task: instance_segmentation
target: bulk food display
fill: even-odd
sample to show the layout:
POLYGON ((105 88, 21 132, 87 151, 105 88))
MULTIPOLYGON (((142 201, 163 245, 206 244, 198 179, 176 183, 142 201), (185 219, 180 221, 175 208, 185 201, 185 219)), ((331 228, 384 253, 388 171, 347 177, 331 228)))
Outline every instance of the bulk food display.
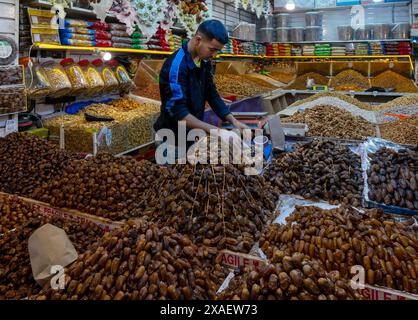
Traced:
MULTIPOLYGON (((174 96, 160 89, 161 73, 176 50, 187 47, 201 22, 216 16, 219 5, 216 1, 190 0, 40 1, 8 2, 16 16, 11 20, 0 17, 0 60, 0 300, 114 300, 253 300, 249 305, 258 306, 259 300, 418 300, 418 92, 415 62, 417 24, 412 1, 401 5, 390 2, 363 5, 367 24, 356 25, 356 15, 341 1, 295 1, 295 11, 285 9, 294 1, 258 1, 238 0, 222 14, 231 34, 225 46, 211 59, 214 84, 229 110, 251 128, 261 129, 263 142, 253 135, 242 145, 222 138, 216 149, 200 150, 206 140, 196 141, 184 156, 180 145, 176 150, 178 158, 173 164, 161 161, 171 149, 159 141, 154 128, 161 111, 180 98, 174 69, 182 53, 174 60, 169 78, 174 96), (48 269, 61 264, 64 275, 58 289, 52 284, 48 269), (364 288, 353 285, 353 268, 364 274, 364 288), (237 158, 237 146, 251 153, 237 158), (221 145, 236 148, 228 157, 221 145), (68 241, 63 248, 54 230, 68 241), (191 160, 203 153, 209 162, 191 160), (248 162, 248 156, 260 161, 257 166, 248 162), (48 244, 39 244, 45 231, 48 244), (54 261, 61 253, 65 261, 54 261), (237 27, 228 25, 238 19, 237 27)), ((189 60, 185 51, 186 64, 199 74, 199 63, 189 60)), ((234 125, 220 118, 217 125, 225 130, 234 125)), ((205 119, 213 117, 209 103, 205 108, 205 119)), ((182 97, 187 109, 193 110, 189 97, 182 97)), ((187 87, 180 92, 189 95, 187 87)))

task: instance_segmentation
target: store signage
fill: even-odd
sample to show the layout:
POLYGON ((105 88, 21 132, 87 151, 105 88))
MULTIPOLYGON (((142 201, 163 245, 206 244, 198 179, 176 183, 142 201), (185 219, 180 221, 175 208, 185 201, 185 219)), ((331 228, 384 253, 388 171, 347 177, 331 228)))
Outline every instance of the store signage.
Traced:
POLYGON ((366 284, 364 289, 360 291, 366 300, 418 300, 418 295, 409 294, 404 292, 377 287, 367 285, 366 284))
POLYGON ((252 268, 257 269, 266 264, 266 260, 264 260, 258 257, 246 254, 234 252, 228 250, 224 250, 219 253, 221 255, 222 259, 222 264, 225 266, 234 268, 243 267, 248 267, 252 268))

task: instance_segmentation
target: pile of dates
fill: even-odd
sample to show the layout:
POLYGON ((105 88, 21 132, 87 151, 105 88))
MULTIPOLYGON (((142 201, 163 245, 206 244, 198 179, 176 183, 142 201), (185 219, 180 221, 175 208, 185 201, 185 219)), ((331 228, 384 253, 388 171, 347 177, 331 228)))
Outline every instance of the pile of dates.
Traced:
POLYGON ((233 165, 218 166, 214 165, 185 165, 172 169, 169 175, 154 182, 154 189, 150 189, 146 196, 143 204, 144 216, 162 226, 171 226, 181 233, 186 234, 196 243, 208 246, 248 253, 258 239, 263 228, 275 216, 275 204, 278 198, 278 194, 269 188, 262 176, 248 176, 244 174, 244 169, 233 165))
POLYGON ((8 201, 10 207, 14 207, 17 215, 27 215, 28 219, 19 226, 16 226, 15 230, 10 230, 0 236, 0 300, 7 299, 22 299, 32 294, 38 293, 42 288, 37 284, 33 278, 28 249, 28 239, 35 230, 47 223, 49 223, 63 229, 67 234, 78 253, 83 252, 92 244, 102 238, 105 233, 101 228, 94 224, 88 223, 81 224, 64 220, 56 217, 49 217, 37 216, 31 210, 28 204, 17 201, 11 197, 8 201))
POLYGON ((42 184, 47 182, 60 176, 65 168, 74 160, 74 156, 65 151, 60 150, 53 144, 32 134, 12 133, 4 138, 0 138, 0 190, 7 193, 16 194, 28 197, 32 197, 34 190, 42 184))
POLYGON ((135 221, 129 221, 127 225, 106 234, 101 241, 95 244, 78 258, 70 267, 65 270, 65 290, 54 290, 50 288, 44 288, 38 295, 34 295, 29 299, 44 300, 48 299, 57 300, 86 300, 134 300, 169 299, 173 300, 194 299, 214 299, 218 288, 227 274, 223 267, 211 263, 212 258, 207 251, 194 245, 188 237, 178 234, 171 227, 160 228, 144 220, 140 219, 135 221))
POLYGON ((338 271, 342 279, 352 279, 351 267, 356 265, 364 267, 365 280, 367 284, 382 286, 412 293, 418 293, 417 277, 418 273, 418 240, 416 231, 412 225, 416 223, 411 217, 402 222, 397 221, 379 209, 367 210, 364 214, 349 206, 343 206, 330 210, 325 210, 311 206, 306 207, 297 207, 294 213, 286 218, 287 225, 272 224, 262 235, 260 241, 260 247, 269 259, 274 262, 286 255, 301 253, 319 261, 328 272, 338 271))
POLYGON ((163 173, 165 169, 146 161, 139 162, 132 158, 124 157, 115 157, 106 153, 102 153, 93 158, 73 162, 67 166, 60 176, 51 181, 43 183, 34 193, 34 198, 58 207, 64 207, 78 210, 82 212, 116 220, 128 219, 132 217, 139 217, 140 213, 136 208, 144 192, 148 190, 163 173))
POLYGON ((349 283, 341 278, 338 272, 327 273, 320 262, 313 261, 307 256, 301 253, 295 253, 292 255, 284 255, 274 260, 274 262, 261 267, 258 271, 243 270, 230 281, 227 288, 220 296, 221 299, 248 300, 347 300, 361 300, 362 296, 348 284, 349 283))
POLYGON ((305 198, 329 200, 331 202, 340 202, 359 207, 361 202, 363 186, 360 157, 352 152, 346 147, 330 141, 320 141, 314 140, 314 141, 298 146, 294 152, 285 154, 281 157, 275 159, 265 171, 265 179, 269 181, 277 190, 283 193, 300 195, 305 198))
POLYGON ((370 167, 367 172, 368 176, 368 181, 369 191, 368 195, 370 200, 389 205, 402 207, 414 210, 418 210, 418 150, 403 149, 398 152, 387 148, 381 148, 375 153, 371 155, 370 167))

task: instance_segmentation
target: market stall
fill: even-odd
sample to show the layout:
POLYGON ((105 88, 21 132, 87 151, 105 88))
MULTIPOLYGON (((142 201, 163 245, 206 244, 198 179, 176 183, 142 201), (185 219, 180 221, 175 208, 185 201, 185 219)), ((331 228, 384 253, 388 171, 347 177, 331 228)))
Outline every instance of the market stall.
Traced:
MULTIPOLYGON (((235 1, 235 7, 223 1, 127 1, 41 1, 4 2, 15 16, 5 32, 0 16, 0 42, 4 52, 0 52, 0 193, 0 300, 253 300, 255 306, 258 300, 418 300, 418 88, 414 79, 414 60, 410 40, 410 2, 365 4, 363 9, 375 17, 378 11, 386 22, 366 21, 362 28, 348 25, 351 7, 334 1, 312 1, 312 6, 298 4, 292 9, 283 1, 235 1), (193 36, 199 23, 211 17, 226 23, 231 38, 213 62, 213 83, 235 117, 253 129, 239 144, 248 154, 223 154, 222 143, 202 152, 213 162, 193 162, 206 138, 195 143, 194 154, 173 164, 160 164, 156 158, 154 123, 159 116, 164 90, 160 90, 159 75, 166 58, 193 36), (246 161, 260 150, 261 168, 246 161), (64 280, 56 283, 50 280, 60 270, 50 269, 60 265, 64 280)), ((204 121, 224 129, 232 129, 234 123, 221 120, 208 105, 204 111, 204 121)))

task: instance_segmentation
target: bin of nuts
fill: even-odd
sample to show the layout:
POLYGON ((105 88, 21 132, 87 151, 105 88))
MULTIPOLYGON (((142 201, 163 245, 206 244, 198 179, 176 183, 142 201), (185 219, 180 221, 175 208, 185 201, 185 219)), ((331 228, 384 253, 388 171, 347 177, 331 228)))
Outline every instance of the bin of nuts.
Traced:
POLYGON ((5 114, 10 113, 21 112, 26 110, 26 91, 25 87, 21 85, 15 86, 4 86, 0 87, 0 114, 5 114))
POLYGON ((59 64, 52 60, 42 63, 42 67, 47 77, 49 83, 51 87, 51 92, 48 94, 53 97, 61 97, 66 95, 71 92, 72 88, 71 83, 64 70, 59 64))

